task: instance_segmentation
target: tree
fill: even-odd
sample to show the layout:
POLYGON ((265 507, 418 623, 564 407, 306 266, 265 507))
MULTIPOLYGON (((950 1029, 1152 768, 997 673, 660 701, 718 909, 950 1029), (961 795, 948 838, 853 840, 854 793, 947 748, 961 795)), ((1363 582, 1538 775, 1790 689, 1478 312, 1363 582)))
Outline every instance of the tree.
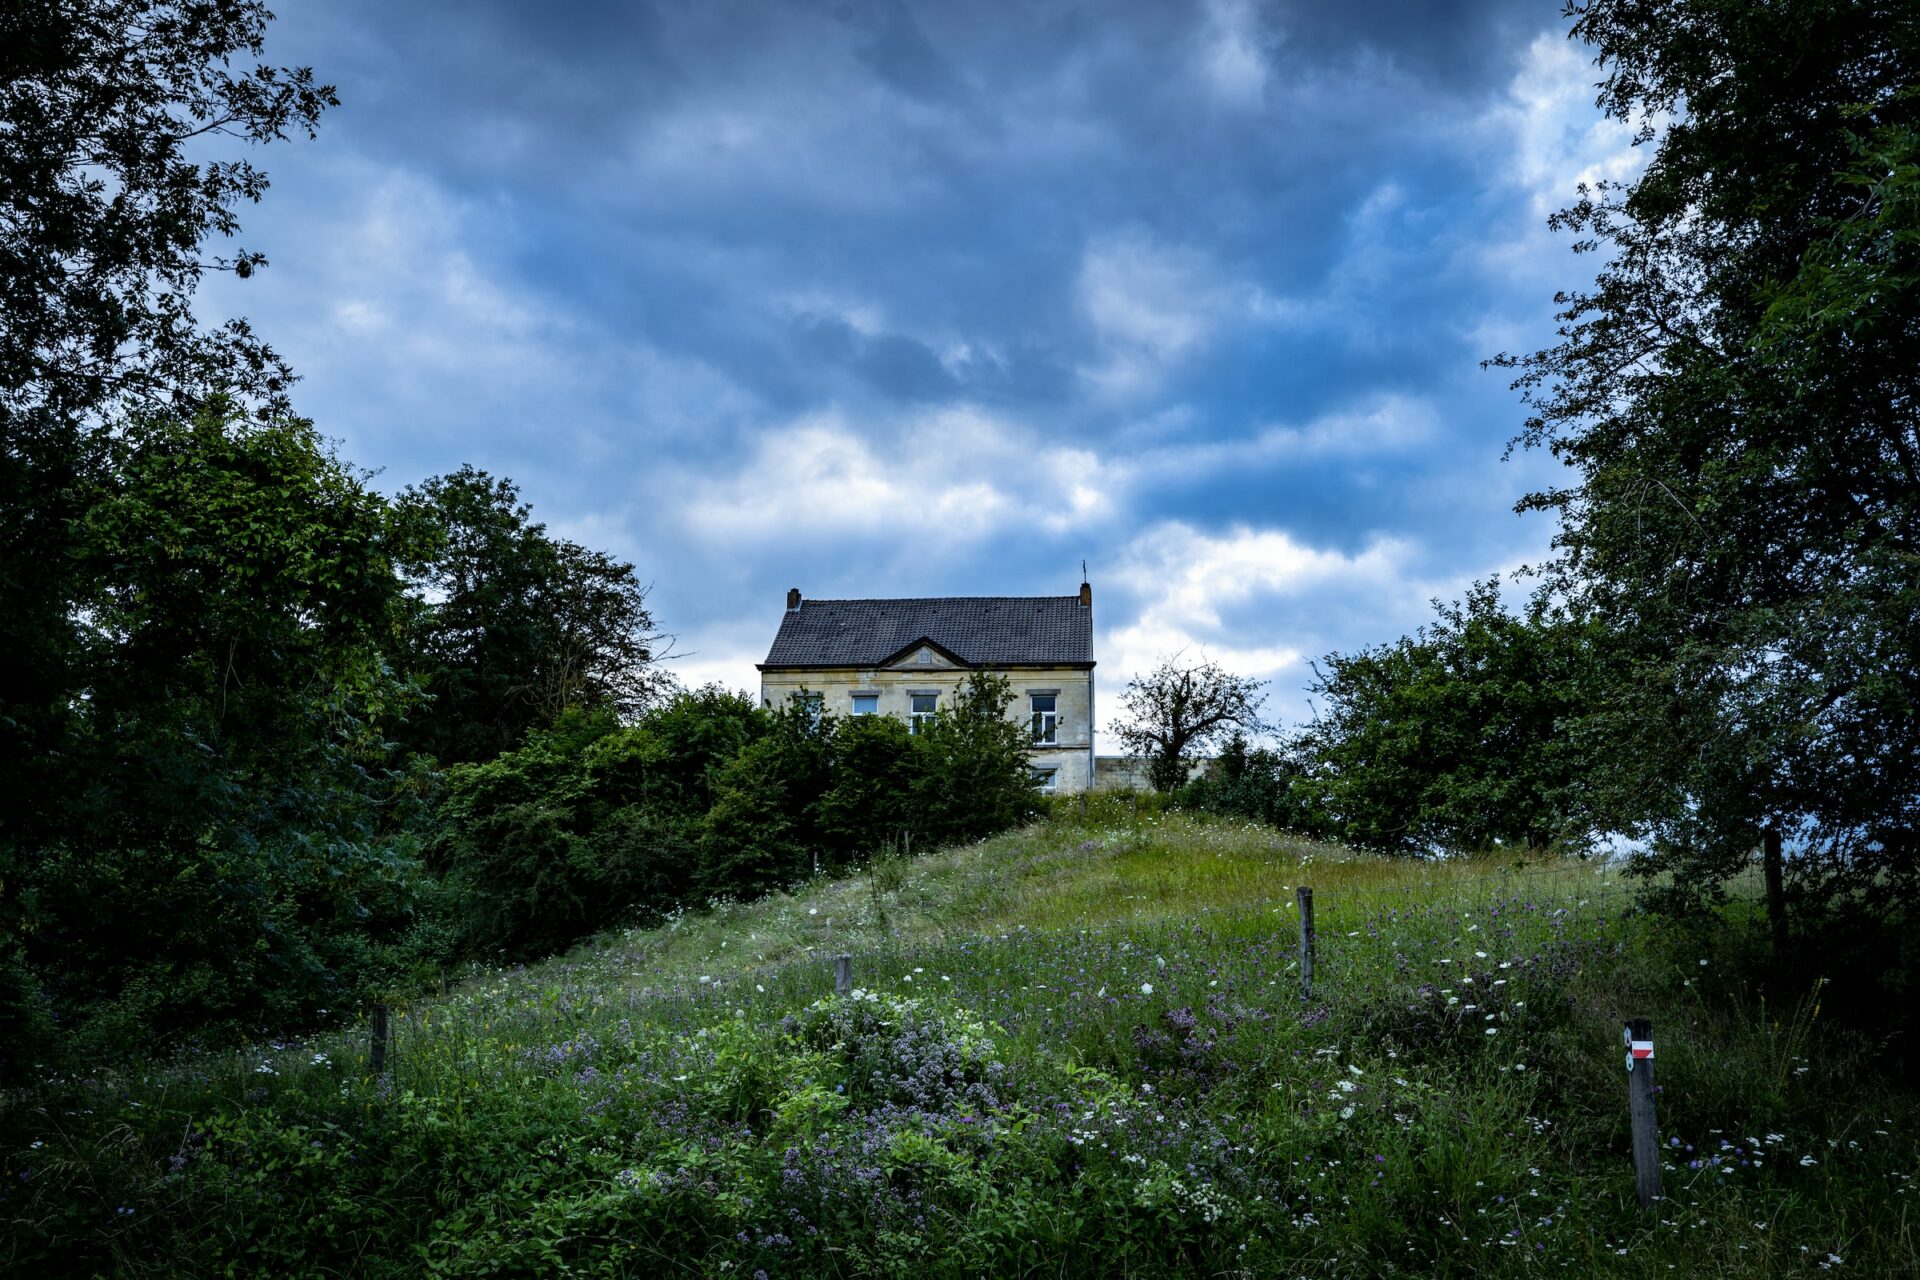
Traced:
POLYGON ((1025 722, 1009 720, 1006 713, 1013 696, 1007 678, 989 671, 974 671, 913 741, 922 758, 915 797, 916 816, 929 840, 945 843, 979 839, 1025 821, 1036 809, 1035 784, 1028 754, 1033 735, 1025 722))
POLYGON ((1524 618, 1508 614, 1500 605, 1497 579, 1474 584, 1463 604, 1436 604, 1436 622, 1391 645, 1326 658, 1312 691, 1323 701, 1299 748, 1311 763, 1303 783, 1347 842, 1397 850, 1476 850, 1505 845, 1543 851, 1552 842, 1584 844, 1590 816, 1582 799, 1589 764, 1579 724, 1595 695, 1598 638, 1593 629, 1555 618, 1539 600, 1524 618))
POLYGON ((444 763, 484 760, 514 747, 530 728, 553 724, 563 711, 604 709, 629 719, 657 700, 667 681, 653 662, 661 640, 646 604, 646 591, 630 564, 549 536, 519 499, 517 485, 470 466, 406 490, 398 502, 415 550, 404 566, 417 598, 408 635, 409 665, 433 699, 411 734, 416 746, 444 763))
POLYGON ((1151 674, 1131 680, 1122 698, 1123 718, 1116 730, 1126 750, 1149 761, 1149 781, 1156 790, 1172 791, 1186 782, 1192 757, 1235 729, 1256 733, 1263 727, 1258 716, 1263 682, 1230 674, 1210 661, 1181 666, 1177 655, 1163 660, 1151 674))
POLYGON ((76 531, 89 512, 123 410, 165 411, 187 422, 219 392, 242 398, 264 419, 285 418, 289 373, 276 355, 237 320, 209 333, 195 323, 190 304, 198 282, 209 269, 248 275, 265 263, 258 253, 208 254, 205 243, 237 233, 237 210, 266 191, 266 175, 234 150, 313 130, 336 96, 307 70, 245 64, 260 55, 269 14, 258 0, 205 4, 163 0, 46 0, 0 7, 0 547, 0 650, 7 654, 8 678, 0 683, 0 881, 20 844, 71 812, 75 765, 66 744, 84 733, 90 641, 81 622, 88 587, 76 531))
POLYGON ((137 1044, 295 1025, 396 968, 418 891, 408 780, 397 773, 386 743, 411 695, 381 654, 399 603, 386 506, 301 420, 252 422, 214 404, 190 420, 146 414, 91 442, 84 518, 69 529, 75 642, 71 702, 43 776, 55 791, 7 810, 0 878, 0 963, 13 1004, 0 1010, 0 1076, 67 1050, 120 1053, 137 1044))
POLYGON ((1911 6, 1828 0, 1758 6, 1733 0, 1594 0, 1573 6, 1573 34, 1597 50, 1602 108, 1629 121, 1673 112, 1640 179, 1594 188, 1552 221, 1606 257, 1591 288, 1564 295, 1558 343, 1523 358, 1504 357, 1532 410, 1519 444, 1548 447, 1574 470, 1574 484, 1531 496, 1522 508, 1556 510, 1562 520, 1554 585, 1628 657, 1594 722, 1612 741, 1596 788, 1614 826, 1650 836, 1649 868, 1672 868, 1682 884, 1709 893, 1744 866, 1766 831, 1794 847, 1788 878, 1803 905, 1913 902, 1920 887, 1914 830, 1920 804, 1920 240, 1916 240, 1916 126, 1920 124, 1920 13, 1911 6))
POLYGON ((259 394, 278 409, 289 378, 279 359, 237 320, 210 334, 196 328, 189 306, 197 285, 209 269, 249 276, 266 262, 257 251, 207 256, 204 242, 238 232, 237 206, 262 198, 267 176, 246 159, 216 159, 204 148, 215 137, 253 146, 316 130, 319 117, 338 101, 331 86, 314 84, 312 69, 233 64, 260 56, 270 14, 260 0, 184 3, 179 0, 47 0, 6 6, 0 24, 0 278, 0 419, 10 429, 41 415, 63 424, 101 404, 131 399, 149 405, 216 391, 259 394))

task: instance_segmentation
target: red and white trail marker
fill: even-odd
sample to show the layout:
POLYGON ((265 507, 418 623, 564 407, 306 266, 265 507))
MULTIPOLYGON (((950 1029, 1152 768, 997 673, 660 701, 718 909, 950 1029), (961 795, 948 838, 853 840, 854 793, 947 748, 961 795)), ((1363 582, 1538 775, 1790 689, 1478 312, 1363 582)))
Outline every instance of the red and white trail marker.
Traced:
POLYGON ((1627 1046, 1626 1069, 1631 1072, 1637 1059, 1651 1061, 1654 1057, 1654 1042, 1650 1039, 1637 1039, 1633 1037, 1631 1028, 1623 1028, 1623 1040, 1627 1046))

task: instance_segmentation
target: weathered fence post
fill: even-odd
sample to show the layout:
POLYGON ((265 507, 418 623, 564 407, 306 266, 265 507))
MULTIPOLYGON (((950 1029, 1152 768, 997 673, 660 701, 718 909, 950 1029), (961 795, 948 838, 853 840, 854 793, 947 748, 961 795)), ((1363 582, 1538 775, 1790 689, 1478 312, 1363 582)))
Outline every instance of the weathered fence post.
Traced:
POLYGON ((1626 1065, 1628 1071, 1632 1153, 1638 1202, 1643 1208, 1662 1198, 1661 1158, 1655 1106, 1654 1048, 1650 1019, 1636 1018, 1625 1022, 1623 1035, 1627 1048, 1626 1065))
POLYGON ((1297 899, 1300 935, 1299 940, 1299 963, 1302 999, 1311 998, 1315 964, 1313 900, 1313 891, 1308 887, 1302 886, 1297 889, 1297 899))
POLYGON ((1787 945, 1787 926, 1783 876, 1782 836, 1777 829, 1769 828, 1764 834, 1763 855, 1767 911, 1771 933, 1772 946, 1776 954, 1784 952, 1787 945))
POLYGON ((376 1076, 384 1071, 387 1057, 389 1032, 388 1023, 388 1006, 383 1002, 376 1002, 372 1009, 372 1021, 370 1047, 370 1069, 376 1076))
POLYGON ((850 954, 840 954, 833 957, 834 981, 835 995, 848 996, 852 990, 852 958, 850 954))

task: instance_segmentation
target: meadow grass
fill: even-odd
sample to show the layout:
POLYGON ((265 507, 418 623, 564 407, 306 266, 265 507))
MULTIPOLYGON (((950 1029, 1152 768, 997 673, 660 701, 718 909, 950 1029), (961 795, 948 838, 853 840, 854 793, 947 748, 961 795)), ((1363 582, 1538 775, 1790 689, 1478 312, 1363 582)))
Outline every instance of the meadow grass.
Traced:
POLYGON ((397 1007, 390 1071, 368 1077, 362 1036, 346 1032, 57 1084, 11 1100, 0 1142, 0 1265, 27 1274, 1021 1275, 1914 1274, 1910 1180, 1920 1153, 1920 1112, 1869 1041, 1823 1022, 1816 980, 1777 990, 1746 908, 1683 923, 1636 909, 1636 888, 1604 860, 1382 859, 1244 824, 1164 813, 1112 798, 981 844, 881 862, 867 872, 599 938, 543 965, 475 974, 446 996, 397 1007), (1668 1198, 1648 1212, 1633 1203, 1620 1021, 1630 1014, 1654 1019, 1668 1198), (1295 888, 1316 893, 1318 980, 1301 992, 1295 888), (831 998, 831 955, 855 956, 856 996, 831 998))

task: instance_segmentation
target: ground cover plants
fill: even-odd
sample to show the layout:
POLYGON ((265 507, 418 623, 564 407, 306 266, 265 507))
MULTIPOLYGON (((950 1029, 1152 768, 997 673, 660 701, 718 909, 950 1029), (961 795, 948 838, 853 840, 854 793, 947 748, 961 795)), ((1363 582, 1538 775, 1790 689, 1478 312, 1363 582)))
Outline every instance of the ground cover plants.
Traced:
POLYGON ((1741 907, 1689 921, 1638 910, 1638 890, 1605 860, 1395 860, 1353 853, 1253 826, 1110 800, 989 840, 600 938, 548 963, 476 974, 445 996, 398 1008, 389 1069, 370 1075, 362 1031, 54 1083, 9 1096, 0 1142, 0 1267, 14 1274, 687 1275, 1703 1275, 1909 1274, 1917 1267, 1910 1180, 1920 1160, 1920 1115, 1881 1047, 1832 1022, 1826 988, 1766 967, 1763 928, 1741 907), (1655 1021, 1668 1198, 1651 1212, 1633 1204, 1619 1019, 1631 1013, 1655 1021), (1294 888, 1316 890, 1319 976, 1304 999, 1295 962, 1294 888), (835 998, 828 957, 854 955, 856 992, 835 998))

